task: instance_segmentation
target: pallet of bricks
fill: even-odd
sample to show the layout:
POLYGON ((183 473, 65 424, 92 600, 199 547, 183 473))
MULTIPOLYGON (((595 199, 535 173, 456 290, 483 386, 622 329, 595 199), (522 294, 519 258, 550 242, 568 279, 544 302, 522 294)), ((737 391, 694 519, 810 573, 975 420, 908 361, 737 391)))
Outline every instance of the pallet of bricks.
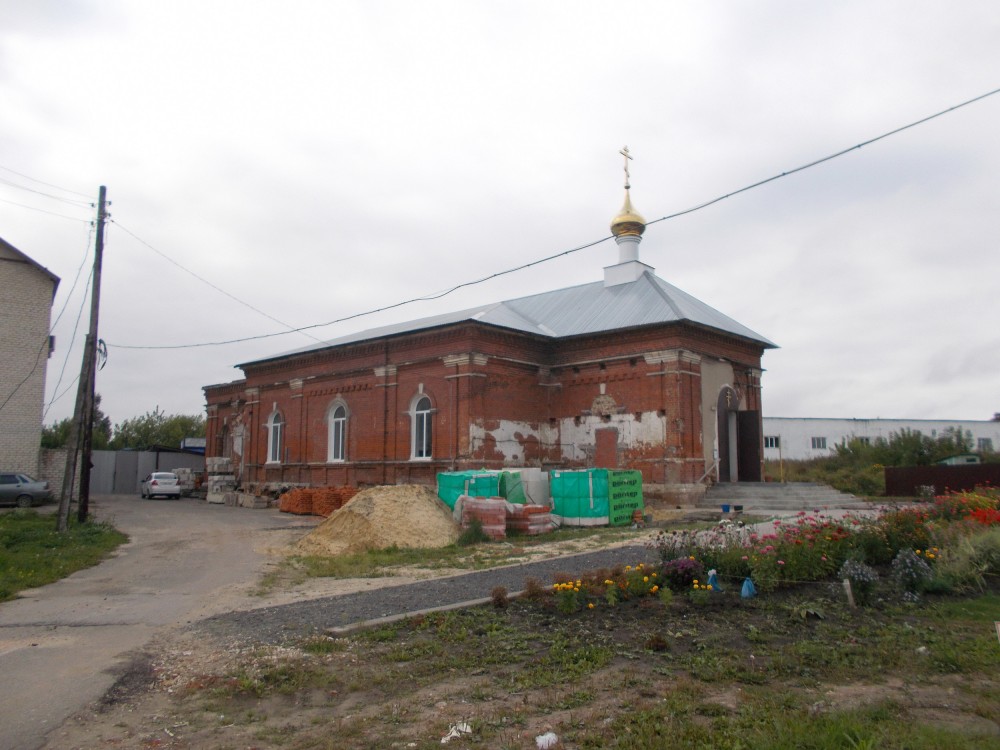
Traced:
POLYGON ((484 533, 493 540, 505 539, 508 534, 535 535, 547 533, 553 530, 554 526, 549 507, 539 505, 524 505, 507 502, 504 498, 498 497, 483 498, 477 497, 463 496, 455 503, 461 507, 461 526, 463 530, 468 529, 474 521, 478 521, 484 533))
POLYGON ((347 503, 359 490, 354 487, 342 487, 296 488, 280 496, 279 500, 279 511, 302 515, 316 515, 327 517, 347 503))
POLYGON ((522 505, 510 503, 506 503, 507 512, 506 527, 509 533, 524 535, 537 535, 551 532, 555 527, 550 510, 547 506, 526 504, 522 505))
POLYGON ((229 504, 234 504, 236 483, 235 476, 232 471, 231 459, 222 457, 206 457, 206 478, 205 482, 206 494, 206 501, 210 503, 223 504, 229 500, 229 504))

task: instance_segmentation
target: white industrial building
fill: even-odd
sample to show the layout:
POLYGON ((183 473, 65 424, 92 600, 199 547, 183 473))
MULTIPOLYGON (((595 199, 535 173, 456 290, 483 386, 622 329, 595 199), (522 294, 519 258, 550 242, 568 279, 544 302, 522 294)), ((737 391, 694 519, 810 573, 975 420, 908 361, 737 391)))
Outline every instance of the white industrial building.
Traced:
POLYGON ((950 428, 971 434, 974 452, 991 452, 1000 449, 1000 421, 871 419, 790 418, 764 416, 763 421, 764 460, 799 460, 827 456, 834 452, 836 445, 855 438, 872 441, 878 438, 889 439, 892 434, 910 430, 934 438, 941 436, 950 428))

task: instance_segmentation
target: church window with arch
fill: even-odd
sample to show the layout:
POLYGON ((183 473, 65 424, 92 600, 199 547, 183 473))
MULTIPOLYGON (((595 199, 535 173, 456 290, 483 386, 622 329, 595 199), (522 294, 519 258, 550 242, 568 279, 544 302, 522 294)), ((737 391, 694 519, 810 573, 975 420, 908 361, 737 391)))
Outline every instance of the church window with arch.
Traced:
POLYGON ((412 459, 428 459, 432 458, 433 438, 433 410, 431 400, 426 396, 420 396, 413 404, 411 415, 411 429, 412 459))
POLYGON ((346 447, 348 412, 346 405, 340 402, 336 402, 330 407, 328 421, 328 462, 341 462, 346 460, 346 447))
POLYGON ((268 447, 267 454, 267 463, 280 463, 281 459, 283 436, 284 421, 280 411, 275 411, 269 418, 267 424, 268 447))

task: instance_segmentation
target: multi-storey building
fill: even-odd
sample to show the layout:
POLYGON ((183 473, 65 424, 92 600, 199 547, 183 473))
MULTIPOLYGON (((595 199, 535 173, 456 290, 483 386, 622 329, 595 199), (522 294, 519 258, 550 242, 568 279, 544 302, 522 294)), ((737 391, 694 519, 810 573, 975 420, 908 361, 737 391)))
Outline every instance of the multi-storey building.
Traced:
POLYGON ((34 474, 38 473, 47 361, 53 347, 49 328, 53 301, 60 278, 5 241, 0 238, 0 469, 34 474))

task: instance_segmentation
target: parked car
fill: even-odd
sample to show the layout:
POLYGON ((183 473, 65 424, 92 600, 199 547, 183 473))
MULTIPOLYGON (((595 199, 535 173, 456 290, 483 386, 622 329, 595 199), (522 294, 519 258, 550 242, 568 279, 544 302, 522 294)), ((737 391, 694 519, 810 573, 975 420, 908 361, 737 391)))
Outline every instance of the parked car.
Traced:
POLYGON ((51 492, 48 482, 39 481, 24 473, 8 472, 0 472, 0 504, 13 504, 19 507, 28 507, 45 502, 51 498, 51 492))
POLYGON ((144 479, 141 484, 141 497, 144 499, 156 496, 171 497, 179 498, 181 494, 181 488, 177 475, 172 472, 153 472, 144 479))

